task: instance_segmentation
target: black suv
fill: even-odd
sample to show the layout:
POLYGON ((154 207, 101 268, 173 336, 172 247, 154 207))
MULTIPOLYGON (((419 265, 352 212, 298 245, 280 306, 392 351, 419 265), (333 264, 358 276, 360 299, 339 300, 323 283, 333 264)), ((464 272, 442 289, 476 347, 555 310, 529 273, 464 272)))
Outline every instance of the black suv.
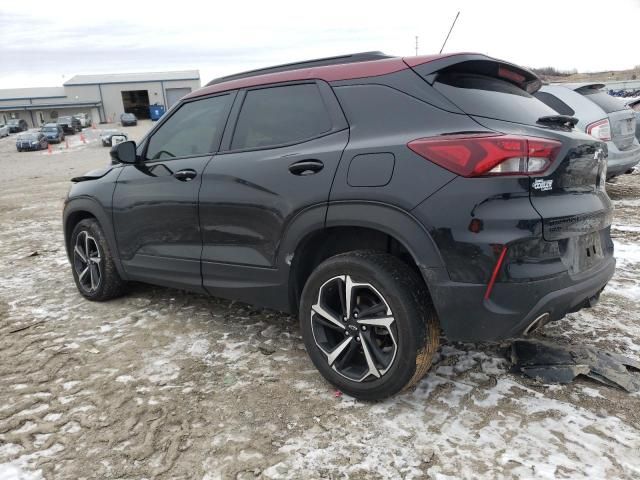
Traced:
POLYGON ((81 294, 91 300, 106 300, 124 292, 126 280, 140 281, 224 297, 297 314, 308 353, 324 377, 346 393, 365 400, 385 397, 416 383, 429 368, 442 329, 448 339, 466 341, 497 340, 521 335, 595 302, 616 268, 610 232, 613 206, 605 191, 606 145, 572 127, 577 119, 560 115, 531 95, 542 83, 531 71, 477 53, 401 58, 369 53, 280 66, 218 79, 182 99, 138 144, 128 141, 112 148, 113 165, 75 179, 64 208, 64 231, 74 279, 81 294))
POLYGON ((9 119, 7 123, 9 127, 9 132, 12 133, 17 133, 25 131, 27 131, 29 127, 28 126, 27 122, 23 119, 9 119))
POLYGON ((64 134, 74 134, 78 132, 82 131, 81 121, 77 117, 71 116, 62 116, 57 118, 57 123, 63 130, 64 134))

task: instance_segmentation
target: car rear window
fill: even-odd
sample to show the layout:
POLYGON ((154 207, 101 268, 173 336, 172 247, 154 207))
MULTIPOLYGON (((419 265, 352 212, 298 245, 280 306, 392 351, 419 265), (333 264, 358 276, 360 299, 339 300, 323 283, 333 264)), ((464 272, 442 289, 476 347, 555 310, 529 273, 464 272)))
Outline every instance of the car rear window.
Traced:
POLYGON ((558 113, 525 91, 513 84, 498 78, 475 74, 454 72, 439 74, 433 86, 467 114, 526 124, 535 124, 540 117, 558 114, 558 113))
POLYGON ((563 115, 567 115, 572 116, 576 113, 574 110, 556 96, 547 92, 538 91, 533 95, 538 99, 557 112, 563 115))
POLYGON ((625 106, 623 101, 617 98, 608 95, 605 91, 596 89, 579 89, 577 91, 599 106, 607 113, 624 110, 625 106))
POLYGON ((331 130, 331 120, 316 84, 302 84, 278 87, 273 87, 248 91, 237 122, 232 142, 232 149, 243 149, 264 148, 301 142, 318 136, 331 130))

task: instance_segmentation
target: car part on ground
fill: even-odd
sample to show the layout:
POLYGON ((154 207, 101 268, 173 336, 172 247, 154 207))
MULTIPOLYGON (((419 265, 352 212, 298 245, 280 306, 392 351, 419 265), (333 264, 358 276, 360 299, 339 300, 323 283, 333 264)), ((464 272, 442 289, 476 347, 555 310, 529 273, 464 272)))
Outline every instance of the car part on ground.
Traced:
POLYGON ((572 84, 561 84, 545 85, 536 93, 536 97, 561 114, 574 116, 579 119, 578 128, 606 143, 608 150, 608 159, 607 178, 630 172, 640 161, 640 142, 634 137, 639 129, 634 111, 625 107, 625 103, 621 100, 610 96, 603 90, 604 84, 592 83, 584 83, 572 84))
POLYGON ((205 293, 298 314, 310 357, 328 380, 358 398, 382 398, 413 384, 428 366, 435 345, 437 320, 449 340, 476 341, 518 337, 542 321, 555 321, 574 311, 592 306, 616 269, 610 232, 612 205, 605 191, 606 144, 573 128, 575 118, 557 112, 533 96, 542 83, 531 71, 477 53, 408 58, 347 56, 249 72, 216 82, 181 99, 138 144, 128 140, 110 149, 114 165, 77 179, 66 202, 63 219, 67 250, 73 262, 73 231, 78 222, 93 217, 104 233, 105 253, 122 281, 139 281, 205 293), (347 285, 356 286, 357 299, 337 303, 347 285), (361 309, 379 308, 366 319, 379 324, 362 324, 361 309))
POLYGON ((632 371, 640 372, 640 363, 630 358, 617 354, 600 350, 589 346, 556 344, 545 341, 533 340, 515 340, 511 346, 511 360, 514 365, 514 369, 530 377, 546 383, 556 383, 563 384, 570 383, 580 374, 610 386, 621 388, 631 393, 640 391, 640 374, 632 371))

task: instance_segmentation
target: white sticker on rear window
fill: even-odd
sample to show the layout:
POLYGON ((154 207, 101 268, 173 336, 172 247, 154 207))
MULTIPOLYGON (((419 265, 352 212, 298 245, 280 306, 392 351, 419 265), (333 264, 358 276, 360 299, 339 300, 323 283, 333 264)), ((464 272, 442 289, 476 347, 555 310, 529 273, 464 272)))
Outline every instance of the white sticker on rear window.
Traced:
POLYGON ((547 191, 552 189, 553 180, 549 180, 537 179, 532 183, 532 188, 542 191, 547 191))

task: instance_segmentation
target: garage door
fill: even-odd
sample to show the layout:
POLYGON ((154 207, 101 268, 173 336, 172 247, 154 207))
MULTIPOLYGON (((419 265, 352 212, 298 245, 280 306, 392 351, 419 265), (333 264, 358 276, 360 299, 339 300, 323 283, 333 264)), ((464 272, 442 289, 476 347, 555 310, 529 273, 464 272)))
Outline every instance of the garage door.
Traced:
POLYGON ((181 98, 191 92, 191 88, 188 87, 184 88, 166 88, 167 109, 171 107, 174 104, 181 98))

